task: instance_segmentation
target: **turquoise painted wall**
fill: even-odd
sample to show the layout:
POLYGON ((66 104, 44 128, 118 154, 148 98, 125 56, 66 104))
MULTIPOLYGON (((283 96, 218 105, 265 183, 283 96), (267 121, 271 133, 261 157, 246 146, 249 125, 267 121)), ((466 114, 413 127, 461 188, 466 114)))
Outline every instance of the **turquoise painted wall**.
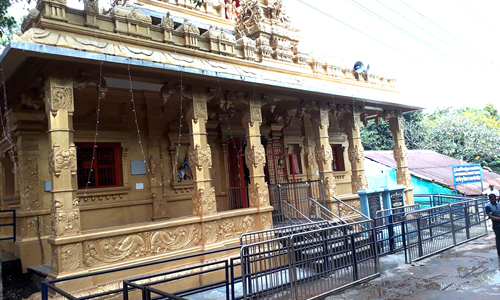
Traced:
MULTIPOLYGON (((384 186, 390 186, 398 184, 396 180, 397 176, 396 170, 388 167, 379 163, 373 161, 369 159, 365 159, 365 173, 367 177, 369 188, 376 188, 384 186)), ((441 194, 450 195, 455 194, 453 190, 432 182, 413 176, 411 176, 412 182, 414 189, 414 194, 441 194)))

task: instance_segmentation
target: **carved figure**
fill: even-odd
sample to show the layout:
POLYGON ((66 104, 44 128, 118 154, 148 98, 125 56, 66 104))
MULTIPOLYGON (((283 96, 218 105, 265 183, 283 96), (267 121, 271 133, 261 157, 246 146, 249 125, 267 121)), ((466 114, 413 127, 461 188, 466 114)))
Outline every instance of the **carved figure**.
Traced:
POLYGON ((187 155, 186 155, 184 160, 179 169, 177 175, 178 182, 180 182, 184 180, 192 180, 192 173, 191 169, 189 165, 189 159, 187 155))
POLYGON ((225 4, 226 12, 226 18, 235 22, 239 21, 238 20, 238 13, 236 9, 236 2, 232 0, 227 0, 227 3, 225 4))

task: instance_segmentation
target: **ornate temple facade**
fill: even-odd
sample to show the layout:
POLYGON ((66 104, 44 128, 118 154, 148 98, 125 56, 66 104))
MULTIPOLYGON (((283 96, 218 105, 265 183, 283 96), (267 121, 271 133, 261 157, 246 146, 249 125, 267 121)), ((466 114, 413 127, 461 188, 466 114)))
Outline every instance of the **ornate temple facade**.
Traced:
POLYGON ((417 109, 402 102, 394 79, 378 74, 356 74, 350 66, 338 66, 328 58, 313 57, 301 50, 299 30, 293 27, 280 0, 207 1, 199 8, 190 0, 145 0, 101 11, 97 1, 84 0, 84 10, 69 9, 65 0, 39 0, 37 6, 24 20, 21 32, 4 52, 1 62, 4 73, 4 132, 1 144, 1 208, 15 208, 17 212, 17 241, 3 242, 2 248, 21 258, 24 269, 48 263, 51 277, 64 276, 234 245, 242 233, 273 227, 271 200, 267 186, 288 182, 323 180, 327 206, 334 206, 337 198, 359 208, 358 190, 367 187, 360 127, 369 120, 389 120, 394 140, 394 156, 398 165, 398 183, 406 185, 406 202, 412 203, 412 190, 402 126, 402 113, 417 109))

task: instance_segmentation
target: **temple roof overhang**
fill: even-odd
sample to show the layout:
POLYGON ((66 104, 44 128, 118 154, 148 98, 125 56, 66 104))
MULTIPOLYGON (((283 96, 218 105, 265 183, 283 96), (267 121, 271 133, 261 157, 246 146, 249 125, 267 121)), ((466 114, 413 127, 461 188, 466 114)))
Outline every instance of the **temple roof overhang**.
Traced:
MULTIPOLYGON (((298 98, 313 100, 317 97, 341 99, 361 102, 365 105, 388 110, 399 110, 403 112, 418 110, 423 108, 404 104, 400 93, 348 84, 331 80, 318 80, 312 76, 299 77, 292 74, 287 74, 267 68, 258 69, 240 66, 213 60, 184 56, 180 53, 167 55, 160 55, 169 61, 164 62, 154 61, 131 57, 142 55, 140 49, 119 45, 114 45, 117 49, 113 54, 97 53, 80 49, 74 44, 70 47, 62 47, 24 41, 12 41, 7 47, 0 58, 0 62, 7 78, 13 73, 26 58, 35 57, 56 60, 95 64, 101 61, 107 64, 126 69, 129 66, 153 72, 184 72, 186 76, 202 77, 210 79, 218 79, 239 84, 246 84, 263 88, 292 92, 298 98)), ((74 38, 74 42, 80 44, 84 48, 96 42, 86 41, 74 38)), ((155 57, 155 54, 150 51, 148 57, 155 57)), ((65 42, 71 41, 66 37, 65 42)))

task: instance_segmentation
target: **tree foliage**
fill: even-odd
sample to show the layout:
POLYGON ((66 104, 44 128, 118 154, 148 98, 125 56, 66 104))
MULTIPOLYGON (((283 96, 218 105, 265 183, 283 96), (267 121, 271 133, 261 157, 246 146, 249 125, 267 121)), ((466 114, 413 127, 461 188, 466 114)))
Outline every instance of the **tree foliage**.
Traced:
MULTIPOLYGON (((404 115, 405 135, 406 146, 410 149, 422 149, 433 150, 442 154, 472 163, 479 163, 496 171, 500 171, 500 117, 497 110, 489 103, 482 109, 471 107, 436 109, 433 113, 427 114, 420 112, 409 113, 404 115)), ((362 129, 362 139, 366 150, 392 150, 392 136, 387 122, 381 122, 378 126, 373 123, 362 129)))

